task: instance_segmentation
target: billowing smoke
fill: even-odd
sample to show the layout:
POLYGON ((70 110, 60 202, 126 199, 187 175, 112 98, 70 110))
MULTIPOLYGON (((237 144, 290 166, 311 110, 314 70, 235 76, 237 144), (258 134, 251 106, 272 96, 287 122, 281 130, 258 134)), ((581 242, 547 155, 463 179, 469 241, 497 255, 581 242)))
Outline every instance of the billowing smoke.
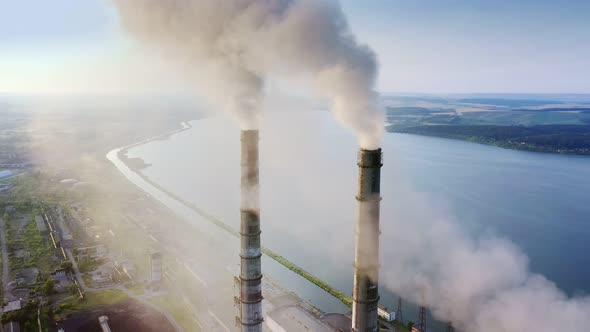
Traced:
POLYGON ((377 68, 375 55, 368 47, 359 44, 351 33, 337 1, 323 0, 142 0, 135 1, 114 0, 126 28, 137 38, 161 51, 173 61, 183 65, 195 83, 199 93, 238 118, 242 129, 256 129, 258 125, 265 80, 271 77, 286 79, 303 76, 311 78, 318 93, 329 99, 333 113, 342 124, 352 129, 359 140, 361 147, 373 149, 380 145, 383 129, 384 117, 376 101, 378 96, 374 90, 377 68))
POLYGON ((417 194, 412 195, 410 190, 406 190, 405 203, 386 206, 395 210, 383 226, 387 235, 381 277, 382 285, 417 305, 424 302, 436 318, 443 321, 451 321, 459 331, 483 332, 518 331, 569 331, 586 330, 590 323, 590 297, 580 297, 570 298, 544 277, 528 270, 528 259, 512 242, 492 236, 486 236, 474 240, 460 229, 451 217, 428 212, 428 198, 417 194))

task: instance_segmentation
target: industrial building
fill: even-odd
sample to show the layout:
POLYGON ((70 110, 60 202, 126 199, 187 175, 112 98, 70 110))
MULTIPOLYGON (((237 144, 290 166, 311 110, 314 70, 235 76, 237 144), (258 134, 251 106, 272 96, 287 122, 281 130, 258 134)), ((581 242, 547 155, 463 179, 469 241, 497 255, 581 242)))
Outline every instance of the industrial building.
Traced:
POLYGON ((105 332, 111 332, 110 325, 109 327, 108 320, 109 320, 107 316, 101 316, 98 318, 102 331, 105 332))
POLYGON ((44 215, 47 221, 50 233, 49 233, 53 244, 55 248, 60 247, 68 248, 72 248, 74 241, 73 236, 63 219, 63 214, 60 208, 58 206, 54 211, 59 215, 54 219, 51 214, 44 211, 44 215))
POLYGON ((163 267, 162 256, 161 252, 155 251, 150 254, 150 276, 151 284, 154 289, 158 289, 161 287, 161 283, 163 279, 163 267))
POLYGON ((69 277, 68 279, 67 270, 64 268, 59 268, 61 269, 57 269, 50 273, 50 275, 51 279, 55 282, 55 286, 57 290, 62 291, 66 289, 71 285, 69 277))
POLYGON ((87 257, 96 258, 102 258, 106 257, 108 253, 108 249, 106 246, 102 245, 97 245, 95 246, 76 248, 76 256, 79 258, 87 257))
POLYGON ((386 307, 382 305, 379 305, 378 308, 378 316, 383 319, 389 322, 391 322, 395 320, 396 318, 396 312, 392 311, 391 311, 386 307))
POLYGON ((128 259, 121 256, 122 257, 117 257, 113 258, 114 266, 115 269, 119 275, 132 279, 135 278, 136 274, 136 269, 134 264, 128 259))
POLYGON ((93 287, 104 287, 110 285, 114 281, 113 274, 113 264, 104 264, 99 267, 94 271, 90 272, 92 279, 92 283, 93 287))
POLYGON ((329 332, 351 332, 351 320, 349 315, 338 313, 326 313, 304 301, 291 291, 282 287, 274 282, 271 278, 264 278, 263 283, 264 294, 265 299, 264 306, 265 317, 264 324, 264 331, 284 332, 285 331, 306 331, 329 332))
POLYGON ((63 212, 59 206, 54 209, 58 215, 57 221, 55 223, 59 230, 58 235, 60 246, 66 248, 72 248, 74 241, 73 235, 66 223, 64 219, 63 212))
POLYGON ((41 235, 47 235, 48 233, 48 229, 42 216, 38 215, 35 216, 35 221, 37 225, 38 230, 41 235))
POLYGON ((14 300, 16 301, 11 301, 9 302, 3 307, 2 312, 4 313, 8 313, 13 311, 20 310, 22 307, 22 301, 20 300, 14 300))

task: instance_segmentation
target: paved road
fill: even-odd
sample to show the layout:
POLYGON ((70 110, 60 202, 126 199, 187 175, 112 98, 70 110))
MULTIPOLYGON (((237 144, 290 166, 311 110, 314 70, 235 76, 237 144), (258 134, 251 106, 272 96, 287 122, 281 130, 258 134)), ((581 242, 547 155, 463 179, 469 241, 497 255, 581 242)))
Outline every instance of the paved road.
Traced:
POLYGON ((20 176, 27 173, 26 171, 20 171, 7 177, 2 178, 1 177, 0 182, 3 182, 7 180, 12 179, 16 177, 20 176))
POLYGON ((9 281, 9 265, 8 256, 7 243, 5 233, 5 224, 4 220, 0 217, 0 237, 2 253, 2 284, 4 292, 4 301, 8 301, 12 298, 11 291, 8 285, 9 281))

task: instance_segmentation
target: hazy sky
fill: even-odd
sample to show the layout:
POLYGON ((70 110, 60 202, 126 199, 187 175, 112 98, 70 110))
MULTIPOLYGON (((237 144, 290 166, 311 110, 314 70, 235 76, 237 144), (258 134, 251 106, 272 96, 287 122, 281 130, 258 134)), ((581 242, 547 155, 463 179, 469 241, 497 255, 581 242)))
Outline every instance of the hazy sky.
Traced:
MULTIPOLYGON (((381 70, 378 88, 384 92, 449 93, 461 92, 590 93, 590 0, 517 0, 341 0, 342 6, 356 35, 374 49, 379 57, 381 70)), ((117 24, 117 16, 106 0, 0 0, 0 93, 61 92, 101 92, 179 90, 185 86, 181 73, 170 71, 168 67, 139 53, 117 24)))

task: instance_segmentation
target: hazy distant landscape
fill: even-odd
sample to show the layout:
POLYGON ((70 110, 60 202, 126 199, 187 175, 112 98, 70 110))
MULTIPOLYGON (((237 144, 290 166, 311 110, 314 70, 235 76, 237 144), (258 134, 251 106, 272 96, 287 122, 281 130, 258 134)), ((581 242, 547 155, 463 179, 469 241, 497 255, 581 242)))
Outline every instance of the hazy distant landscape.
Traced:
POLYGON ((391 96, 387 98, 387 131, 394 132, 458 139, 518 150, 586 155, 590 155, 590 95, 559 95, 537 96, 511 94, 513 95, 465 95, 457 97, 417 96, 391 96))
POLYGON ((446 1, 270 0, 69 0, 35 1, 0 1, 0 300, 0 331, 277 332, 545 332, 590 330, 590 203, 590 10, 590 0, 547 1, 473 0, 446 1))

